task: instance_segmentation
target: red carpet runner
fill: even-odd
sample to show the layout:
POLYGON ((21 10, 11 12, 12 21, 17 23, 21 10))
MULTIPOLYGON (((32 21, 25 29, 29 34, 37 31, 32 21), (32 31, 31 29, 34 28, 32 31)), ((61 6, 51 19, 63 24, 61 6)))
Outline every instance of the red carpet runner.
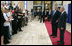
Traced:
MULTIPOLYGON (((65 44, 63 45, 71 45, 71 33, 69 33, 66 29, 64 36, 65 36, 64 39, 65 44)), ((58 28, 57 37, 56 38, 52 38, 52 36, 50 36, 51 40, 53 45, 57 45, 57 41, 61 40, 60 39, 60 33, 58 28)), ((51 22, 45 22, 46 27, 49 35, 53 34, 52 33, 52 29, 51 22)))

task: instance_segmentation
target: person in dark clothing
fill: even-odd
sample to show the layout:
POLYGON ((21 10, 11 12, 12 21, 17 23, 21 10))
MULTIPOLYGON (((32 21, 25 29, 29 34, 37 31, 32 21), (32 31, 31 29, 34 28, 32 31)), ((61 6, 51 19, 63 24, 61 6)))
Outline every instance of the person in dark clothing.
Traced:
POLYGON ((38 8, 37 12, 38 18, 38 22, 40 19, 40 10, 38 8))
POLYGON ((28 19, 27 10, 25 10, 25 19, 24 17, 25 22, 25 26, 29 25, 28 24, 28 19))
POLYGON ((3 25, 5 21, 2 11, 1 12, 1 36, 4 35, 4 29, 3 31, 4 26, 3 25))
POLYGON ((67 14, 64 10, 64 9, 63 5, 60 9, 61 14, 58 21, 58 24, 60 32, 60 41, 57 42, 61 42, 57 44, 64 44, 64 35, 66 28, 66 24, 67 14))
POLYGON ((49 8, 48 20, 49 22, 51 18, 51 16, 52 14, 50 9, 49 8))
POLYGON ((5 26, 4 29, 4 44, 6 44, 10 43, 9 39, 8 34, 9 27, 7 26, 5 26), (5 31, 6 31, 6 32, 5 33, 5 31))
POLYGON ((49 20, 49 17, 48 19, 49 15, 49 10, 47 10, 46 13, 47 20, 49 20))
POLYGON ((14 10, 16 11, 12 14, 14 20, 12 21, 12 25, 13 33, 12 31, 13 36, 15 34, 17 34, 18 26, 18 19, 16 9, 17 11, 16 7, 14 10))
POLYGON ((19 15, 18 16, 18 27, 19 31, 22 31, 21 27, 22 25, 22 18, 21 17, 23 16, 19 15))
POLYGON ((49 14, 48 10, 45 10, 44 21, 47 21, 48 19, 48 14, 49 14))
POLYGON ((40 17, 40 22, 41 24, 43 17, 42 12, 41 9, 39 13, 40 17))
POLYGON ((3 25, 5 21, 5 19, 4 19, 2 11, 1 12, 1 45, 5 44, 4 43, 3 40, 4 42, 4 26, 3 25))
POLYGON ((54 14, 52 18, 51 25, 52 23, 52 35, 49 36, 53 36, 53 38, 57 37, 57 33, 58 23, 58 19, 60 15, 60 11, 59 13, 58 8, 59 7, 55 6, 55 10, 54 14))
MULTIPOLYGON (((8 35, 9 31, 7 30, 9 30, 9 26, 4 26, 4 24, 6 21, 5 16, 4 18, 5 14, 3 13, 1 13, 1 27, 2 25, 1 30, 1 35, 4 35, 4 44, 10 43, 9 40, 9 36, 8 35)), ((7 13, 8 12, 6 8, 5 9, 5 13, 7 13)))
POLYGON ((37 15, 37 11, 35 9, 34 14, 34 19, 37 15))
POLYGON ((35 10, 31 9, 31 22, 34 18, 34 11, 35 10))
POLYGON ((22 17, 23 15, 21 9, 19 9, 15 12, 17 12, 18 20, 18 31, 22 31, 21 26, 22 28, 22 17))
POLYGON ((11 3, 10 2, 9 10, 12 9, 13 11, 13 7, 11 3))
POLYGON ((49 10, 47 10, 46 12, 46 16, 47 18, 49 14, 49 10))
POLYGON ((45 12, 44 9, 42 13, 43 19, 43 24, 45 20, 45 12))
POLYGON ((12 15, 14 19, 12 22, 12 26, 13 32, 12 31, 13 36, 15 34, 17 34, 17 30, 18 28, 17 23, 18 25, 18 19, 16 14, 15 13, 13 14, 12 15))

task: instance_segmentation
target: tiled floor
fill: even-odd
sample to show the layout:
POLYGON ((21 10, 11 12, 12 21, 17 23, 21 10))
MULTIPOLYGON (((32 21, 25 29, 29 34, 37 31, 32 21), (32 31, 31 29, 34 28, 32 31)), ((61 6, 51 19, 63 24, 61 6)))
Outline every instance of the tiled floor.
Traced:
POLYGON ((22 28, 23 32, 17 32, 19 33, 11 37, 13 38, 10 40, 12 42, 6 45, 52 45, 52 43, 47 31, 44 23, 41 23, 36 19, 34 20, 33 21, 28 23, 28 26, 26 26, 22 28))

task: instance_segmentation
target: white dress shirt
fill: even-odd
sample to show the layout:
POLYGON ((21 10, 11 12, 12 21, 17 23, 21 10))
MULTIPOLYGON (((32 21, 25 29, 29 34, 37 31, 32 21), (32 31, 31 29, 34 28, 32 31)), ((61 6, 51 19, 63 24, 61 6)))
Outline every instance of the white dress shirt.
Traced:
POLYGON ((51 13, 51 9, 49 12, 49 16, 51 13))
POLYGON ((56 11, 55 9, 54 13, 54 15, 56 11))
POLYGON ((8 17, 10 16, 10 12, 6 13, 3 13, 4 19, 7 21, 4 22, 4 26, 9 26, 9 31, 12 36, 12 28, 9 21, 8 22, 9 18, 8 17), (6 17, 6 15, 7 15, 7 16, 6 17))

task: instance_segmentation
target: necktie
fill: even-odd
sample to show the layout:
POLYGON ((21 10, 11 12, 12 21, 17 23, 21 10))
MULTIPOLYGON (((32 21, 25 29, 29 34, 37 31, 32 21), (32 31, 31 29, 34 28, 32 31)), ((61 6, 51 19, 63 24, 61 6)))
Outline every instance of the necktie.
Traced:
POLYGON ((62 17, 62 12, 61 15, 62 17))

